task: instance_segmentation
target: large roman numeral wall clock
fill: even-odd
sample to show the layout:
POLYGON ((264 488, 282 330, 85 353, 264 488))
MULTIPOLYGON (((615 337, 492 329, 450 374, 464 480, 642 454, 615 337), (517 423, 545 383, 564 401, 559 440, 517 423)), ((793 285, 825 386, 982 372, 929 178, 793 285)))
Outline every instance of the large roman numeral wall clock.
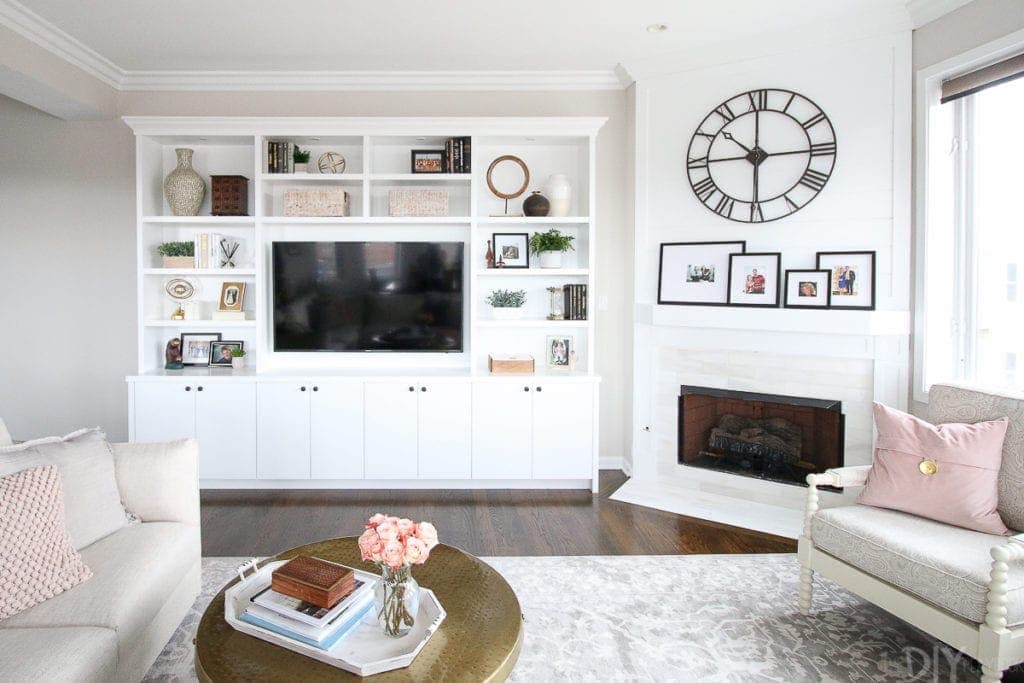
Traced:
POLYGON ((691 139, 687 156, 687 171, 690 184, 698 199, 713 212, 732 221, 756 223, 778 220, 803 208, 821 192, 831 176, 837 153, 835 131, 826 114, 810 99, 792 91, 779 89, 762 89, 739 94, 722 103, 704 118, 691 139))

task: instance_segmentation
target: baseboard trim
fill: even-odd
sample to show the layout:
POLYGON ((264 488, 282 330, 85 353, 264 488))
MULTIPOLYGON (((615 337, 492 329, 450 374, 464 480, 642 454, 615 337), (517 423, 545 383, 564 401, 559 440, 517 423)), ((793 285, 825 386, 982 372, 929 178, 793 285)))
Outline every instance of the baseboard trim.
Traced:
POLYGON ((599 470, 624 470, 625 460, 621 457, 599 457, 599 470))
POLYGON ((203 479, 199 481, 199 489, 208 490, 214 489, 313 490, 333 489, 337 490, 382 489, 450 490, 465 489, 582 489, 589 490, 593 487, 590 479, 541 479, 519 480, 469 480, 465 479, 433 480, 312 480, 308 479, 282 480, 259 479, 251 480, 217 479, 203 479))

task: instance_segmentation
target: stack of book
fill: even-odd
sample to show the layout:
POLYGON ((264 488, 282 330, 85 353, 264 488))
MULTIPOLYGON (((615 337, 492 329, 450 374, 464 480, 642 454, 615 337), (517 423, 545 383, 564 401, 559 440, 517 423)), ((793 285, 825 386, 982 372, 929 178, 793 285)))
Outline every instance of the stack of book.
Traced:
POLYGON ((471 173, 471 137, 460 137, 458 138, 451 138, 446 141, 445 148, 445 157, 444 159, 445 173, 471 173))
POLYGON ((587 320, 587 285, 583 284, 568 284, 563 286, 564 308, 564 315, 566 320, 587 320))
POLYGON ((267 173, 273 174, 280 173, 294 173, 294 168, 293 154, 295 147, 294 143, 288 142, 267 141, 267 173))
POLYGON ((237 240, 215 233, 203 233, 196 234, 194 241, 194 268, 201 269, 231 267, 240 244, 237 240))
POLYGON ((252 596, 249 605, 239 618, 251 624, 313 647, 328 651, 355 629, 365 616, 373 609, 374 584, 358 579, 350 568, 315 558, 299 557, 274 571, 272 585, 252 596))

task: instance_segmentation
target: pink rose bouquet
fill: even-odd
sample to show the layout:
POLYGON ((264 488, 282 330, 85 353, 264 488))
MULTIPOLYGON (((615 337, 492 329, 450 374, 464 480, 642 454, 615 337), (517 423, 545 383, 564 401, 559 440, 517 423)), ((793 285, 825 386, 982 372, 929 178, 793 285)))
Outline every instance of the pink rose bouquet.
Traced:
POLYGON ((416 523, 411 520, 377 513, 368 520, 358 542, 362 560, 376 563, 381 568, 382 578, 376 589, 376 605, 379 619, 387 635, 398 637, 407 633, 412 628, 419 604, 419 587, 411 573, 411 566, 423 564, 429 557, 430 551, 439 543, 436 528, 429 522, 416 523))

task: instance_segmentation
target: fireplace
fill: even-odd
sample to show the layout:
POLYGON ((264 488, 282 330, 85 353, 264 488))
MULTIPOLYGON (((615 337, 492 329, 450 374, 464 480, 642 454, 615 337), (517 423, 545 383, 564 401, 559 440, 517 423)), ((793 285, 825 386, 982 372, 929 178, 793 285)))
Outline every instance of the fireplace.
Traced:
POLYGON ((681 464, 789 484, 806 485, 806 475, 842 465, 844 457, 844 418, 841 401, 748 392, 684 385, 680 389, 678 427, 678 460, 681 464))

